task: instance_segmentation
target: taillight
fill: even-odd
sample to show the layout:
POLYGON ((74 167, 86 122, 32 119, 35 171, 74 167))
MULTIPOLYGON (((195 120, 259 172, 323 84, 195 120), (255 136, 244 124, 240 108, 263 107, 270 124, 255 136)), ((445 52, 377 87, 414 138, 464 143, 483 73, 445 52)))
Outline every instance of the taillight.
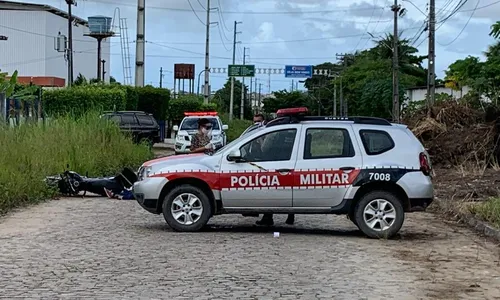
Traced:
POLYGON ((427 155, 423 152, 422 151, 419 155, 420 166, 420 170, 425 174, 423 175, 429 176, 431 173, 431 168, 427 155))

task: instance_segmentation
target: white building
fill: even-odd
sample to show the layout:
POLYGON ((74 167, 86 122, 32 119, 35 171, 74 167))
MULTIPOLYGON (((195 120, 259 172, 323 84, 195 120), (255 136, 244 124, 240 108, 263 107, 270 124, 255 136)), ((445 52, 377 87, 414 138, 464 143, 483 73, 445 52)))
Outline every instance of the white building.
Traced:
MULTIPOLYGON (((443 85, 438 85, 435 89, 436 94, 442 93, 450 95, 453 99, 457 99, 461 98, 467 94, 471 89, 465 85, 461 90, 456 90, 448 88, 443 85)), ((416 87, 407 89, 405 93, 408 99, 407 102, 412 102, 426 100, 427 87, 416 87)))
MULTIPOLYGON (((10 74, 16 70, 19 76, 24 78, 21 82, 32 77, 39 80, 33 80, 35 84, 46 85, 39 82, 54 82, 53 86, 64 85, 68 76, 68 68, 64 52, 55 51, 56 37, 60 34, 68 37, 68 13, 48 5, 25 3, 0 0, 0 35, 6 36, 8 40, 0 41, 0 69, 10 74)), ((73 16, 73 54, 74 80, 80 73, 88 79, 97 78, 97 40, 84 35, 89 33, 88 24, 86 20, 73 16)), ((109 39, 102 41, 102 60, 105 60, 105 80, 109 81, 110 59, 110 46, 109 39)))

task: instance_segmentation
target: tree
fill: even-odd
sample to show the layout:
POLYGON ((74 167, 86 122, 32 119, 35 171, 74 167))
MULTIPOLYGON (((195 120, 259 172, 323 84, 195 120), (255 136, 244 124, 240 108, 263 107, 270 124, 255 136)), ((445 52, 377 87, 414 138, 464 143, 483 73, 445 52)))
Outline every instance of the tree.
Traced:
POLYGON ((0 72, 0 94, 5 94, 6 97, 10 97, 14 91, 17 81, 18 71, 16 70, 8 80, 7 77, 8 73, 4 73, 0 72))
POLYGON ((273 93, 273 97, 267 97, 262 100, 264 112, 269 113, 276 113, 276 111, 280 109, 285 108, 301 107, 308 106, 308 94, 298 91, 289 92, 285 90, 281 90, 273 93))
POLYGON ((450 88, 457 90, 461 90, 465 86, 474 87, 476 81, 481 75, 481 73, 484 63, 480 62, 478 57, 469 56, 464 59, 458 60, 451 64, 445 72, 445 85, 450 88))
POLYGON ((85 76, 83 76, 80 72, 75 80, 74 79, 73 85, 76 86, 80 86, 87 85, 88 83, 88 82, 85 76))
MULTIPOLYGON (((230 101, 231 81, 232 80, 228 79, 224 86, 215 93, 214 99, 221 112, 229 113, 230 109, 230 101)), ((242 87, 242 82, 235 79, 234 84, 233 114, 233 118, 239 118, 240 114, 241 95, 242 87)), ((252 118, 252 112, 250 104, 247 98, 245 102, 244 113, 244 118, 252 118)), ((246 96, 249 87, 245 86, 244 92, 246 96)))
POLYGON ((490 28, 491 30, 489 34, 491 36, 496 39, 500 38, 500 21, 495 22, 497 23, 492 24, 490 28))

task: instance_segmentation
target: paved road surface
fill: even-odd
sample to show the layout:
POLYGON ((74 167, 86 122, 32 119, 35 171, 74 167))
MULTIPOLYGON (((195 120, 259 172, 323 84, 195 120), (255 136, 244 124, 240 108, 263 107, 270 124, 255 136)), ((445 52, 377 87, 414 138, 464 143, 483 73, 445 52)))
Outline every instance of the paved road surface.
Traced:
POLYGON ((255 218, 244 218, 240 216, 220 216, 212 219, 210 228, 200 233, 185 234, 172 232, 161 217, 144 212, 134 201, 122 201, 97 198, 56 200, 22 210, 0 219, 0 297, 8 299, 79 299, 83 298, 106 299, 399 299, 500 299, 500 255, 498 247, 475 235, 467 229, 445 224, 431 214, 415 214, 408 217, 400 239, 389 241, 367 239, 360 235, 345 217, 325 216, 296 216, 296 226, 283 225, 285 216, 276 216, 277 226, 273 229, 254 228, 255 218), (281 231, 281 236, 274 239, 272 231, 281 231))

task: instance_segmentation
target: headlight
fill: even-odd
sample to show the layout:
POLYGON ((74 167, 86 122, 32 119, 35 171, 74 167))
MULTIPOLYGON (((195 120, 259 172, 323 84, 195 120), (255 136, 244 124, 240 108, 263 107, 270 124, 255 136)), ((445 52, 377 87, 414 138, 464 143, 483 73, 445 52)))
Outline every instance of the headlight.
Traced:
POLYGON ((182 135, 177 135, 177 140, 180 141, 184 141, 186 136, 182 135))
POLYGON ((149 177, 150 174, 152 170, 152 167, 150 166, 146 166, 148 167, 141 167, 139 171, 139 180, 142 180, 148 177, 149 177))
POLYGON ((222 137, 221 136, 220 134, 214 134, 216 135, 212 135, 212 140, 218 140, 222 137))

